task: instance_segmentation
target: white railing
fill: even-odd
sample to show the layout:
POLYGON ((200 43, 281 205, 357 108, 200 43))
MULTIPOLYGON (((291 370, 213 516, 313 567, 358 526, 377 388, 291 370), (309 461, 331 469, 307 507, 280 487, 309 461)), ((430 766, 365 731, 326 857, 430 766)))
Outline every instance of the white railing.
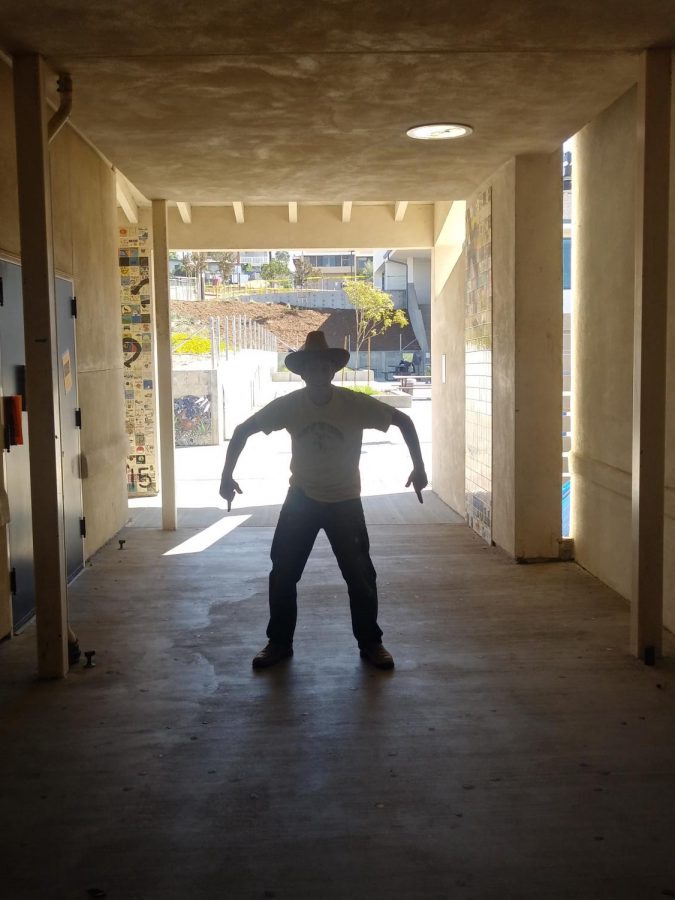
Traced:
POLYGON ((170 300, 192 301, 201 299, 199 294, 198 279, 195 277, 188 277, 174 276, 169 279, 170 300))

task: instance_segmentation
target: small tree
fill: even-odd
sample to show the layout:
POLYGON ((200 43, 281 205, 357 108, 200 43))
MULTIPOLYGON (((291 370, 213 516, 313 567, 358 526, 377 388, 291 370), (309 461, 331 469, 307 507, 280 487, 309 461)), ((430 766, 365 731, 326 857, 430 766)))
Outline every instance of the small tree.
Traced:
POLYGON ((316 277, 320 274, 318 270, 313 267, 304 257, 294 259, 295 274, 294 272, 294 280, 295 286, 302 289, 306 287, 309 280, 316 277))
POLYGON ((290 252, 283 250, 275 251, 275 260, 276 260, 286 265, 287 269, 290 261, 290 252))
POLYGON ((261 266, 261 276, 265 281, 272 282, 280 280, 288 280, 290 276, 288 265, 277 258, 261 266))
POLYGON ((200 299, 204 299, 202 275, 207 268, 207 254, 203 252, 194 251, 192 252, 183 253, 181 258, 183 267, 189 276, 197 279, 199 295, 200 299))
POLYGON ((357 369, 360 349, 363 343, 369 339, 385 332, 395 324, 402 328, 408 324, 408 318, 402 309, 394 309, 394 303, 389 294, 376 288, 372 284, 365 281, 353 281, 345 284, 343 289, 348 298, 350 303, 354 306, 356 319, 356 341, 357 369))

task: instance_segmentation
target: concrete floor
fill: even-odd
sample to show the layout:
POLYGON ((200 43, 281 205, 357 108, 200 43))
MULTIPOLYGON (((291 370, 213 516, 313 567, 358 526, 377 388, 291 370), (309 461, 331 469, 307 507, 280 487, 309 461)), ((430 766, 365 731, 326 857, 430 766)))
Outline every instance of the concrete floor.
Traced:
MULTIPOLYGON (((668 659, 652 670, 629 657, 627 603, 572 563, 518 566, 455 520, 435 521, 427 525, 371 524, 371 541, 381 589, 381 624, 398 666, 390 673, 368 669, 355 652, 342 580, 324 537, 318 541, 301 584, 295 658, 265 673, 250 670, 250 657, 264 642, 270 525, 236 527, 199 552, 172 552, 202 531, 195 519, 175 533, 131 526, 98 553, 70 590, 71 615, 84 649, 96 649, 96 669, 77 666, 63 683, 40 683, 34 680, 34 632, 0 646, 0 734, 4 777, 0 785, 1 897, 10 900, 85 900, 95 888, 114 900, 304 900, 553 898, 656 898, 675 896, 675 645, 668 635, 668 659)), ((371 504, 371 523, 405 507, 395 492, 371 504)), ((202 508, 203 524, 223 520, 222 510, 202 508)))

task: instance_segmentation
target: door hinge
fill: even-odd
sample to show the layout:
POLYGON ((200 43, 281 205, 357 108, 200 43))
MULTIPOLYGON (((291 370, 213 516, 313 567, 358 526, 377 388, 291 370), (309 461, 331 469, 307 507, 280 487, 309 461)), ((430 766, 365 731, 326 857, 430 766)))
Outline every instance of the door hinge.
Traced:
POLYGON ((80 520, 80 531, 81 537, 85 538, 86 536, 86 517, 81 517, 80 520))
POLYGON ((4 284, 3 279, 0 275, 0 307, 5 305, 4 304, 4 284))
POLYGON ((73 318, 77 318, 77 298, 78 297, 75 296, 71 297, 71 315, 73 318))
POLYGON ((17 591, 16 569, 12 568, 10 571, 9 576, 10 591, 12 595, 16 595, 17 591))
POLYGON ((82 421, 81 408, 76 408, 75 411, 75 425, 78 429, 82 427, 82 421))

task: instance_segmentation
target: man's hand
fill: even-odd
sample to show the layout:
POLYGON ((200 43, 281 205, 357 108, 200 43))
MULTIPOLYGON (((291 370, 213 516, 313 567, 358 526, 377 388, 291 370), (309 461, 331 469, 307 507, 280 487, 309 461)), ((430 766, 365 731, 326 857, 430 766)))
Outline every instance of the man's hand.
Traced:
POLYGON ((408 487, 412 484, 413 487, 420 503, 424 503, 421 492, 428 484, 428 479, 425 470, 423 469, 414 468, 411 473, 405 486, 408 487))
POLYGON ((219 492, 221 497, 227 501, 227 507, 228 513, 231 509, 231 505, 236 493, 241 494, 243 493, 237 482, 230 476, 223 475, 219 492))

